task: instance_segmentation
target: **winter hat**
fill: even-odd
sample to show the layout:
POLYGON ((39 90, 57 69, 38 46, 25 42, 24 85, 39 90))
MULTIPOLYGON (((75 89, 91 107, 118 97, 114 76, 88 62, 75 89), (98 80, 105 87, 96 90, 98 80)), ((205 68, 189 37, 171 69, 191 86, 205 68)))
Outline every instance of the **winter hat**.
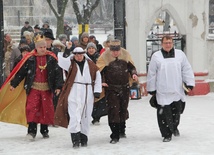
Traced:
POLYGON ((77 41, 78 41, 78 38, 75 36, 74 35, 71 39, 72 42, 77 41))
POLYGON ((90 35, 89 38, 90 40, 94 40, 92 39, 96 40, 96 37, 94 35, 90 35))
POLYGON ((51 38, 49 39, 55 40, 55 39, 52 32, 48 31, 44 32, 44 36, 47 38, 51 38))
POLYGON ((30 52, 31 50, 29 46, 27 45, 26 45, 22 47, 21 46, 20 51, 21 53, 25 51, 30 52))
POLYGON ((114 36, 110 34, 107 36, 107 40, 105 41, 109 42, 113 40, 114 40, 114 36))
POLYGON ((49 22, 47 21, 46 21, 42 24, 45 25, 49 26, 49 22))
POLYGON ((92 42, 89 42, 87 45, 86 49, 88 50, 89 47, 92 47, 97 50, 97 49, 96 45, 92 42))
POLYGON ((113 51, 119 51, 121 47, 121 41, 117 39, 113 39, 115 40, 110 41, 110 50, 113 51))
POLYGON ((57 46, 57 45, 62 47, 62 49, 65 49, 65 45, 59 40, 54 40, 52 44, 53 46, 57 46))
POLYGON ((72 53, 75 54, 85 54, 86 52, 80 47, 76 47, 73 51, 72 53))
POLYGON ((19 44, 27 44, 26 40, 27 39, 23 38, 21 39, 19 44))
POLYGON ((34 35, 34 33, 29 31, 24 31, 23 35, 25 38, 30 37, 32 39, 34 35))
POLYGON ((40 31, 40 28, 38 24, 34 26, 34 29, 39 29, 40 31))
POLYGON ((83 32, 81 36, 81 38, 85 38, 85 37, 89 38, 89 34, 87 32, 83 32))
POLYGON ((59 36, 59 40, 62 41, 64 39, 68 40, 67 39, 67 35, 65 34, 60 34, 59 36))

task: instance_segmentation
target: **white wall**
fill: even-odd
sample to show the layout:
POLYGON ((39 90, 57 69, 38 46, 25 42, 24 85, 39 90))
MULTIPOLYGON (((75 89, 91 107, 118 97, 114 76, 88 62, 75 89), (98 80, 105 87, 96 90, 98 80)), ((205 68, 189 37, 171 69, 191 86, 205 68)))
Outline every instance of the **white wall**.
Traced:
POLYGON ((212 72, 212 67, 214 64, 213 56, 214 57, 213 51, 214 49, 213 40, 208 40, 208 24, 209 16, 208 18, 209 0, 178 0, 180 1, 172 0, 126 0, 126 13, 127 27, 126 31, 127 35, 127 49, 131 54, 134 60, 137 67, 138 72, 142 73, 146 73, 146 38, 155 19, 159 13, 163 10, 167 11, 170 15, 175 21, 180 33, 183 35, 186 35, 186 45, 185 52, 193 68, 194 72, 209 72, 209 77, 205 78, 214 78, 214 68, 212 72))

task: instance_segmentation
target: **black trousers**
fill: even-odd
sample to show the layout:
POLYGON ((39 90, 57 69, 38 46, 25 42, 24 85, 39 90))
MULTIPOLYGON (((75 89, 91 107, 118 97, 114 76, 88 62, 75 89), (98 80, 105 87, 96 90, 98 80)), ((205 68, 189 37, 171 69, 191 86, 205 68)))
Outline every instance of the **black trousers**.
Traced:
POLYGON ((185 105, 185 103, 180 100, 174 102, 169 105, 163 106, 158 105, 157 110, 157 118, 159 127, 162 137, 171 137, 174 131, 177 129, 180 122, 180 117, 181 113, 183 113, 185 105))
MULTIPOLYGON (((37 133, 37 123, 33 122, 29 122, 31 123, 27 123, 29 124, 28 129, 28 133, 32 133, 36 135, 37 133)), ((40 132, 41 134, 48 133, 49 132, 48 127, 49 126, 45 124, 41 124, 40 128, 40 132)))

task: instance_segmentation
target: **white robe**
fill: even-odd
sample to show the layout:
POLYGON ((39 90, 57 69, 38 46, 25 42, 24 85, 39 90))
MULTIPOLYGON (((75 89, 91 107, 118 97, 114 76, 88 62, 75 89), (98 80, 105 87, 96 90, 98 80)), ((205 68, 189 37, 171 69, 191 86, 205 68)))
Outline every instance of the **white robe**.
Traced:
POLYGON ((195 83, 194 74, 192 70, 191 66, 188 61, 185 54, 180 50, 175 49, 175 57, 173 58, 164 58, 161 51, 158 51, 153 54, 149 66, 147 78, 147 91, 155 91, 156 89, 156 95, 158 104, 161 105, 168 105, 172 103, 174 101, 182 100, 184 103, 185 99, 185 95, 183 87, 183 82, 190 86, 195 86, 195 83))
POLYGON ((101 93, 102 89, 101 80, 101 76, 99 71, 96 72, 96 78, 94 87, 94 91, 92 89, 92 85, 90 85, 92 82, 89 69, 88 63, 86 60, 84 66, 83 71, 83 75, 81 74, 79 66, 77 64, 77 73, 72 87, 70 93, 68 97, 68 111, 70 118, 69 122, 68 129, 70 133, 75 133, 80 132, 86 135, 87 136, 89 132, 89 128, 91 120, 91 116, 93 107, 94 99, 94 92, 97 92, 101 93), (89 85, 81 84, 79 83, 90 83, 89 85), (87 92, 86 90, 87 87, 87 92))

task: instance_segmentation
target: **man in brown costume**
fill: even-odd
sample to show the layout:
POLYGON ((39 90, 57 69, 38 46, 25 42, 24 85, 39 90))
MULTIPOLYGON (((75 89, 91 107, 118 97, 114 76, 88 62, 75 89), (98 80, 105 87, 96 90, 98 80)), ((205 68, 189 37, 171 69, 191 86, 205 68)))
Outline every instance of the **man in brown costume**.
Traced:
POLYGON ((120 40, 115 39, 110 42, 110 49, 109 49, 100 56, 97 61, 97 66, 98 66, 102 76, 102 86, 105 87, 105 94, 107 99, 108 109, 108 120, 110 128, 112 132, 110 136, 112 138, 111 139, 110 143, 114 144, 118 142, 119 138, 126 137, 125 131, 126 123, 127 118, 128 120, 128 115, 129 89, 129 77, 133 78, 131 79, 138 80, 136 69, 134 65, 130 55, 125 49, 121 48, 121 44, 120 40))

